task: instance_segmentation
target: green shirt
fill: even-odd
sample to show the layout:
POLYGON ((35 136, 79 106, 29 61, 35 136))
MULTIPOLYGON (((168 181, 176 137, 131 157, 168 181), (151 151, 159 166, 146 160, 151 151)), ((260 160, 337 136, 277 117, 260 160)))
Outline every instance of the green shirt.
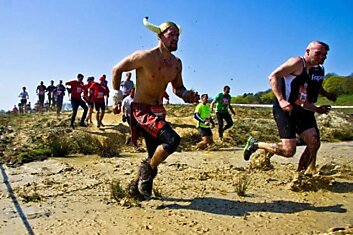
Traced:
POLYGON ((228 106, 230 105, 231 101, 231 96, 228 94, 219 93, 214 99, 216 104, 216 112, 219 112, 224 113, 228 112, 228 106))
MULTIPOLYGON (((199 103, 196 107, 195 109, 195 113, 198 113, 201 118, 202 119, 204 120, 211 117, 211 112, 210 107, 206 104, 205 106, 203 103, 199 103)), ((199 121, 197 121, 196 127, 210 128, 210 125, 206 125, 206 124, 199 121)))

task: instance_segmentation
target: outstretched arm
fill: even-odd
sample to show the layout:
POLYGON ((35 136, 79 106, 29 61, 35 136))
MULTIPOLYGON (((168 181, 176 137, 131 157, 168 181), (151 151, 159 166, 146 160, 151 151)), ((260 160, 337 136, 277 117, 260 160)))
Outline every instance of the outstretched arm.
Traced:
POLYGON ((182 74, 182 64, 180 59, 178 59, 178 60, 180 64, 180 71, 178 72, 176 77, 172 82, 173 91, 176 95, 184 100, 184 102, 189 103, 196 103, 199 101, 200 97, 198 93, 192 90, 187 90, 184 85, 183 82, 181 72, 182 74))
POLYGON ((211 103, 210 102, 211 113, 213 111, 214 105, 216 101, 216 99, 213 99, 211 103))
POLYGON ((304 109, 314 112, 321 114, 328 114, 331 109, 331 106, 329 105, 316 106, 315 104, 307 102, 305 102, 303 106, 304 109))
POLYGON ((319 92, 320 94, 321 95, 325 97, 331 101, 335 102, 337 99, 337 95, 334 93, 327 92, 327 91, 322 88, 324 87, 321 87, 319 92))
POLYGON ((113 89, 115 90, 119 90, 120 88, 122 73, 125 72, 140 68, 141 66, 142 61, 143 57, 143 53, 140 51, 138 51, 128 56, 122 60, 113 67, 112 74, 112 81, 113 89))
POLYGON ((195 112, 194 114, 194 118, 198 121, 204 123, 205 123, 205 120, 203 120, 198 112, 195 112))
POLYGON ((229 103, 229 108, 232 114, 235 115, 235 112, 232 106, 231 107, 231 103, 229 103))

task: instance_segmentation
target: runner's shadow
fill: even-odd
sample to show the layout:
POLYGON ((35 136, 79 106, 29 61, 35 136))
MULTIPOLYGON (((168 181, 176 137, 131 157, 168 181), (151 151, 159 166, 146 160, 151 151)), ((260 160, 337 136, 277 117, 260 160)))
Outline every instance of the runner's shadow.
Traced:
POLYGON ((0 164, 0 168, 3 180, 3 182, 6 186, 8 192, 14 206, 19 216, 29 235, 34 235, 33 229, 29 223, 27 218, 21 207, 21 206, 18 201, 15 194, 14 193, 11 185, 9 181, 8 182, 8 177, 5 170, 2 165, 3 164, 0 164))
POLYGON ((330 190, 331 191, 337 193, 348 193, 353 192, 353 183, 351 182, 335 182, 330 190))
POLYGON ((180 128, 195 128, 195 125, 191 124, 185 124, 171 123, 172 127, 175 128, 179 127, 180 128))
MULTIPOLYGON (((347 210, 340 204, 329 206, 314 206, 313 204, 281 200, 269 202, 260 202, 258 203, 242 201, 235 201, 227 199, 208 197, 204 198, 197 198, 185 200, 186 199, 181 199, 179 203, 167 204, 162 205, 157 209, 180 209, 195 210, 215 214, 233 216, 242 216, 247 215, 252 212, 261 212, 284 213, 294 213, 302 211, 310 210, 318 212, 322 212, 345 213, 347 210)), ((172 199, 164 198, 168 201, 178 201, 178 199, 172 199)))

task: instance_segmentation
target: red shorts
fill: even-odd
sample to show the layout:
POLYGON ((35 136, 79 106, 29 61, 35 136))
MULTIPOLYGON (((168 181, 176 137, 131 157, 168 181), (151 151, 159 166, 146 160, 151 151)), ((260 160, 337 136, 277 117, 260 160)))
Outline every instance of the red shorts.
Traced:
POLYGON ((142 136, 142 130, 154 137, 157 137, 159 131, 163 128, 166 123, 165 118, 166 114, 166 110, 164 109, 163 105, 149 105, 138 103, 131 102, 131 107, 132 116, 131 121, 131 130, 132 142, 136 145, 139 137, 142 136))

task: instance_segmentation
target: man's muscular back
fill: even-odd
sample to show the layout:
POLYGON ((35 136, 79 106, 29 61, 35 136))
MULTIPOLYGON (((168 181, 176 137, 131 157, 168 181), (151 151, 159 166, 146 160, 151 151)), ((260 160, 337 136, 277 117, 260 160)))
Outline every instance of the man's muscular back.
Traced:
POLYGON ((165 59, 163 56, 158 47, 153 49, 145 51, 141 51, 138 53, 140 57, 140 65, 136 70, 136 91, 134 99, 134 102, 148 104, 153 105, 159 103, 160 98, 165 91, 167 86, 170 81, 173 84, 182 84, 181 77, 181 61, 172 54, 169 54, 165 59))

